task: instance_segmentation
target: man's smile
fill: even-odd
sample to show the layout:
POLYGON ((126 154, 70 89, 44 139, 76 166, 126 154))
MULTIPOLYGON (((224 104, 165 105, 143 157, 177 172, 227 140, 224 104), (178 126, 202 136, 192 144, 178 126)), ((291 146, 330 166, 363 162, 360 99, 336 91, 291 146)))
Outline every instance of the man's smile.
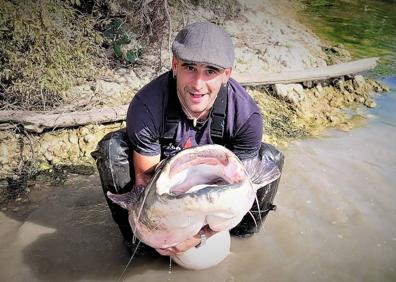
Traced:
POLYGON ((192 102, 201 102, 206 94, 207 93, 201 94, 202 93, 197 93, 189 92, 190 96, 192 102))

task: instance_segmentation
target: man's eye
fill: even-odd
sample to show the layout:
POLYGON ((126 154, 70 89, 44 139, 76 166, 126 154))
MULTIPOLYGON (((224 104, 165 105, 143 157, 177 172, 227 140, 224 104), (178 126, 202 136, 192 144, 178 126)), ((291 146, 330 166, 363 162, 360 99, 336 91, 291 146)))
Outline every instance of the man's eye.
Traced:
POLYGON ((185 69, 189 71, 193 71, 196 69, 192 66, 187 66, 189 65, 185 66, 185 69))
POLYGON ((208 69, 207 72, 209 75, 213 75, 217 73, 217 71, 212 69, 208 69))

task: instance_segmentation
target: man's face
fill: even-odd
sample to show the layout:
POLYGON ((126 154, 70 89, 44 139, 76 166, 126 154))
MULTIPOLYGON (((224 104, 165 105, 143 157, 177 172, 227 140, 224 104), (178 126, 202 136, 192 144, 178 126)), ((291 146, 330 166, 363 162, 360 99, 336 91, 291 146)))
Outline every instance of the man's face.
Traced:
POLYGON ((194 117, 200 117, 201 113, 206 112, 207 115, 219 92, 221 85, 226 83, 230 77, 231 73, 231 69, 221 69, 210 65, 188 62, 173 57, 172 66, 173 73, 177 76, 177 85, 178 95, 181 103, 190 113, 194 117))

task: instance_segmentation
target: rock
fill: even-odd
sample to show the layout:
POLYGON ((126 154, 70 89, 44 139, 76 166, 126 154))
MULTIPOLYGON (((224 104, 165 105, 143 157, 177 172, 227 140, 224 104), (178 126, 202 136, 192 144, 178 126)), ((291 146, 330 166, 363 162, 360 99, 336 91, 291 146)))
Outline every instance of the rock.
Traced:
POLYGON ((372 99, 369 98, 365 100, 364 105, 370 108, 372 108, 376 107, 376 102, 372 99))
POLYGON ((92 143, 96 141, 96 139, 95 135, 91 134, 87 134, 89 135, 84 136, 83 139, 86 143, 92 143))
POLYGON ((338 96, 334 96, 329 102, 330 106, 335 107, 340 107, 342 106, 343 98, 343 97, 338 96))
POLYGON ((334 85, 337 89, 342 90, 344 90, 344 81, 342 80, 336 80, 334 83, 334 85))
POLYGON ((78 144, 76 145, 70 146, 68 150, 66 151, 67 157, 68 160, 73 163, 77 163, 81 160, 79 160, 80 154, 80 149, 78 144))
POLYGON ((123 75, 127 73, 128 70, 124 68, 120 68, 116 70, 115 73, 119 75, 123 75))
POLYGON ((323 92, 323 88, 321 84, 319 82, 316 86, 316 88, 319 94, 321 94, 323 92))
POLYGON ((50 152, 46 152, 44 155, 44 156, 47 160, 51 162, 54 158, 52 154, 50 152))
POLYGON ((327 114, 327 118, 331 123, 335 123, 337 121, 337 117, 334 115, 329 114, 328 116, 327 114))
POLYGON ((77 135, 73 132, 70 132, 70 134, 68 138, 68 140, 69 140, 71 144, 78 144, 78 139, 77 135))
POLYGON ((349 103, 353 102, 354 100, 353 96, 347 91, 343 90, 345 91, 342 91, 342 94, 345 100, 349 103))
POLYGON ((99 80, 96 85, 96 92, 104 95, 110 97, 115 98, 120 95, 123 91, 124 90, 124 86, 123 86, 118 83, 114 82, 110 82, 102 80, 99 80))
POLYGON ((354 101, 355 99, 355 103, 356 102, 364 104, 365 100, 365 98, 361 96, 356 96, 358 97, 355 97, 354 101))
POLYGON ((279 97, 291 103, 296 104, 304 99, 304 97, 305 97, 303 88, 301 84, 275 84, 274 91, 275 89, 275 94, 279 97))
POLYGON ((350 93, 353 93, 354 91, 353 83, 350 81, 346 81, 344 84, 344 89, 350 93))
POLYGON ((82 127, 79 131, 79 135, 81 136, 85 136, 89 134, 90 134, 90 132, 88 128, 86 127, 82 127))
POLYGON ((304 81, 303 84, 304 87, 307 88, 312 88, 313 86, 313 82, 311 81, 304 81))
POLYGON ((353 84, 355 88, 355 89, 362 88, 363 88, 366 82, 365 81, 364 77, 361 75, 356 75, 353 80, 353 84))
POLYGON ((141 79, 139 79, 136 75, 136 73, 132 70, 131 70, 123 76, 125 82, 128 87, 132 89, 137 90, 141 88, 143 86, 142 83, 141 79))

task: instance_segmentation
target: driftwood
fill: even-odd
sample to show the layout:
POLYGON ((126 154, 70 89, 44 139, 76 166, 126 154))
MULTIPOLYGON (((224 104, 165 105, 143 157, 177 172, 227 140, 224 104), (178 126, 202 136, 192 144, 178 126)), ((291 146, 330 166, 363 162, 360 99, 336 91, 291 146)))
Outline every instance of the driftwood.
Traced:
POLYGON ((311 69, 298 71, 292 71, 277 73, 264 73, 246 74, 248 73, 240 74, 234 74, 233 77, 234 78, 243 85, 255 86, 257 85, 280 84, 284 84, 308 81, 323 80, 346 75, 353 74, 372 69, 377 65, 378 58, 375 57, 371 58, 363 59, 345 63, 311 69))
POLYGON ((9 128, 13 126, 20 125, 28 132, 40 133, 45 129, 50 129, 70 127, 79 126, 87 124, 100 124, 108 122, 113 122, 123 120, 125 121, 128 105, 124 105, 122 106, 91 110, 87 111, 58 113, 25 111, 0 111, 0 130, 9 128))
MULTIPOLYGON (((53 112, 14 111, 0 111, 0 130, 22 126, 28 132, 40 133, 46 129, 50 129, 72 127, 88 124, 100 124, 125 120, 128 105, 115 107, 98 109, 86 111, 57 113, 53 112)), ((248 74, 234 74, 233 77, 243 85, 265 85, 278 83, 282 84, 318 80, 322 80, 360 72, 374 68, 376 66, 378 58, 370 58, 329 66, 307 70, 269 74, 262 73, 248 74)))

